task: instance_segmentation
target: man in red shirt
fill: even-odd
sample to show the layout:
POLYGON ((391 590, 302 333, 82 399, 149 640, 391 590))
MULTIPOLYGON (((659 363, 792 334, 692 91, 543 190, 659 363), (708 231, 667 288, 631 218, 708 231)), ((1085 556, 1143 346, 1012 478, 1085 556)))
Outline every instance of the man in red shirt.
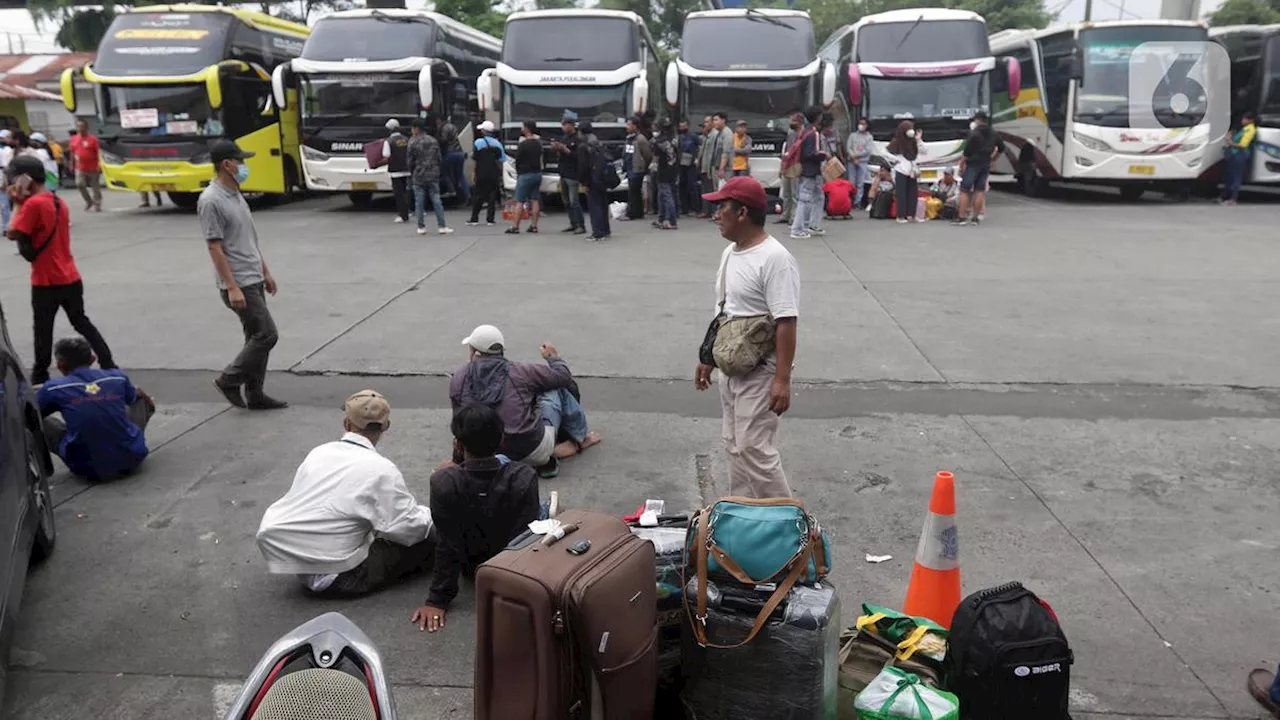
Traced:
POLYGON ((102 369, 116 369, 109 346, 85 313, 83 284, 70 250, 70 220, 67 206, 45 187, 45 170, 39 158, 27 155, 14 158, 8 167, 12 183, 8 190, 16 208, 7 232, 11 240, 31 244, 36 254, 31 261, 31 274, 34 341, 34 361, 30 380, 33 385, 40 385, 48 380, 52 354, 54 322, 59 308, 63 310, 73 328, 88 341, 102 369))
POLYGON ((76 185, 85 201, 86 211, 93 210, 101 212, 102 208, 100 149, 98 139, 90 133, 87 123, 83 118, 77 121, 77 134, 70 139, 70 149, 74 157, 76 185))
POLYGON ((827 216, 834 218, 838 217, 849 218, 852 210, 852 204, 853 194, 856 189, 846 178, 840 177, 825 184, 822 188, 827 197, 827 216))

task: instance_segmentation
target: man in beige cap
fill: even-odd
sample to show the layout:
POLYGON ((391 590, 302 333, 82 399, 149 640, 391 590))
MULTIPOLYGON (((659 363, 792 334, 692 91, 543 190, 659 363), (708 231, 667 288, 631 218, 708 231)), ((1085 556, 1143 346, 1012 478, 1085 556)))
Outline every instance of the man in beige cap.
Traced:
POLYGON ((296 575, 311 592, 329 595, 351 596, 372 592, 430 565, 435 553, 431 509, 416 502, 395 464, 377 452, 376 446, 390 426, 390 407, 385 397, 373 390, 363 390, 349 397, 344 404, 343 437, 312 449, 298 469, 289 492, 266 510, 256 538, 271 573, 296 575))
POLYGON ((492 325, 479 325, 461 344, 469 350, 469 361, 452 373, 450 395, 454 411, 469 404, 481 404, 495 410, 503 422, 504 434, 501 452, 507 457, 536 467, 542 479, 558 476, 558 459, 570 457, 599 442, 599 436, 589 431, 585 414, 575 393, 576 387, 569 367, 550 343, 541 344, 541 354, 547 365, 513 362, 504 357, 505 341, 501 331, 492 325), (560 434, 567 438, 557 445, 560 434))

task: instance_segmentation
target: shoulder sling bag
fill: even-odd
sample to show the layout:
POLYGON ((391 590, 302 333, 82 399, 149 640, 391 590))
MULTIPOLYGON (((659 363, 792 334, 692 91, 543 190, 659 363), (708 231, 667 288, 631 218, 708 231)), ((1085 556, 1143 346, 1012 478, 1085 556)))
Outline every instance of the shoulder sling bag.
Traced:
POLYGON ((34 239, 27 235, 22 235, 18 241, 18 249, 21 256, 30 263, 34 263, 40 254, 51 245, 57 231, 60 218, 60 202, 55 193, 52 200, 54 207, 54 217, 51 229, 44 243, 37 247, 34 244, 34 239))

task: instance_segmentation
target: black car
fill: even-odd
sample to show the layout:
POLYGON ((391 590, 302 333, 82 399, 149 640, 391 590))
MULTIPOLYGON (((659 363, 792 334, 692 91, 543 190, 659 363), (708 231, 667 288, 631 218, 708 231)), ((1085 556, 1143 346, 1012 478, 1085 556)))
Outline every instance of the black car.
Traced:
MULTIPOLYGON (((53 467, 51 457, 45 444, 40 415, 33 390, 26 379, 20 359, 11 342, 4 317, 3 307, 0 307, 0 658, 7 659, 11 640, 18 620, 20 602, 29 562, 45 558, 52 552, 55 541, 54 511, 49 482, 53 467)), ((3 690, 4 678, 0 676, 0 694, 3 690)))

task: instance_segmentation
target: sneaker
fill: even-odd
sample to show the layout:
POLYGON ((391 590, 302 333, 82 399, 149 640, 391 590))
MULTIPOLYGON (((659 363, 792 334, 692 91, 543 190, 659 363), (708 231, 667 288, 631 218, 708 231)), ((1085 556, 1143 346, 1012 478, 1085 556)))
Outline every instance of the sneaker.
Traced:
POLYGON ((577 234, 580 229, 576 227, 571 225, 570 227, 566 228, 561 231, 563 233, 572 233, 577 234))
MULTIPOLYGON (((246 408, 246 403, 242 395, 241 386, 224 383, 221 378, 214 378, 213 383, 217 389, 230 404, 235 407, 242 408, 246 408)), ((35 382, 33 377, 33 384, 41 384, 35 382)))
POLYGON ((980 214, 972 219, 971 224, 975 226, 979 225, 983 220, 984 216, 980 214))
POLYGON ((898 224, 907 224, 908 222, 907 218, 900 217, 895 219, 898 224))
POLYGON ((966 226, 970 222, 968 218, 956 217, 951 220, 951 224, 955 226, 966 226))
POLYGON ((427 229, 424 227, 417 227, 416 231, 418 235, 423 235, 427 234, 427 229))
POLYGON ((246 392, 246 402, 248 410, 274 410, 285 409, 289 407, 289 403, 285 401, 273 398, 263 393, 258 393, 251 396, 246 392))
POLYGON ((794 232, 790 234, 790 238, 795 240, 808 239, 813 236, 808 232, 794 233, 794 232))
POLYGON ((486 221, 486 226, 492 227, 496 224, 495 223, 494 221, 486 221))
POLYGON ((396 216, 393 221, 395 223, 402 223, 406 222, 405 219, 398 216, 396 216))
POLYGON ((467 227, 468 226, 477 226, 479 225, 479 221, 472 221, 470 220, 466 222, 467 227))
POLYGON ((572 230, 573 234, 578 235, 586 234, 587 232, 586 227, 579 227, 572 230))
POLYGON ((454 229, 450 227, 440 227, 437 232, 442 235, 452 234, 454 233, 454 229))
POLYGON ((812 227, 808 229, 808 234, 815 236, 825 236, 826 232, 825 228, 819 227, 812 227))

